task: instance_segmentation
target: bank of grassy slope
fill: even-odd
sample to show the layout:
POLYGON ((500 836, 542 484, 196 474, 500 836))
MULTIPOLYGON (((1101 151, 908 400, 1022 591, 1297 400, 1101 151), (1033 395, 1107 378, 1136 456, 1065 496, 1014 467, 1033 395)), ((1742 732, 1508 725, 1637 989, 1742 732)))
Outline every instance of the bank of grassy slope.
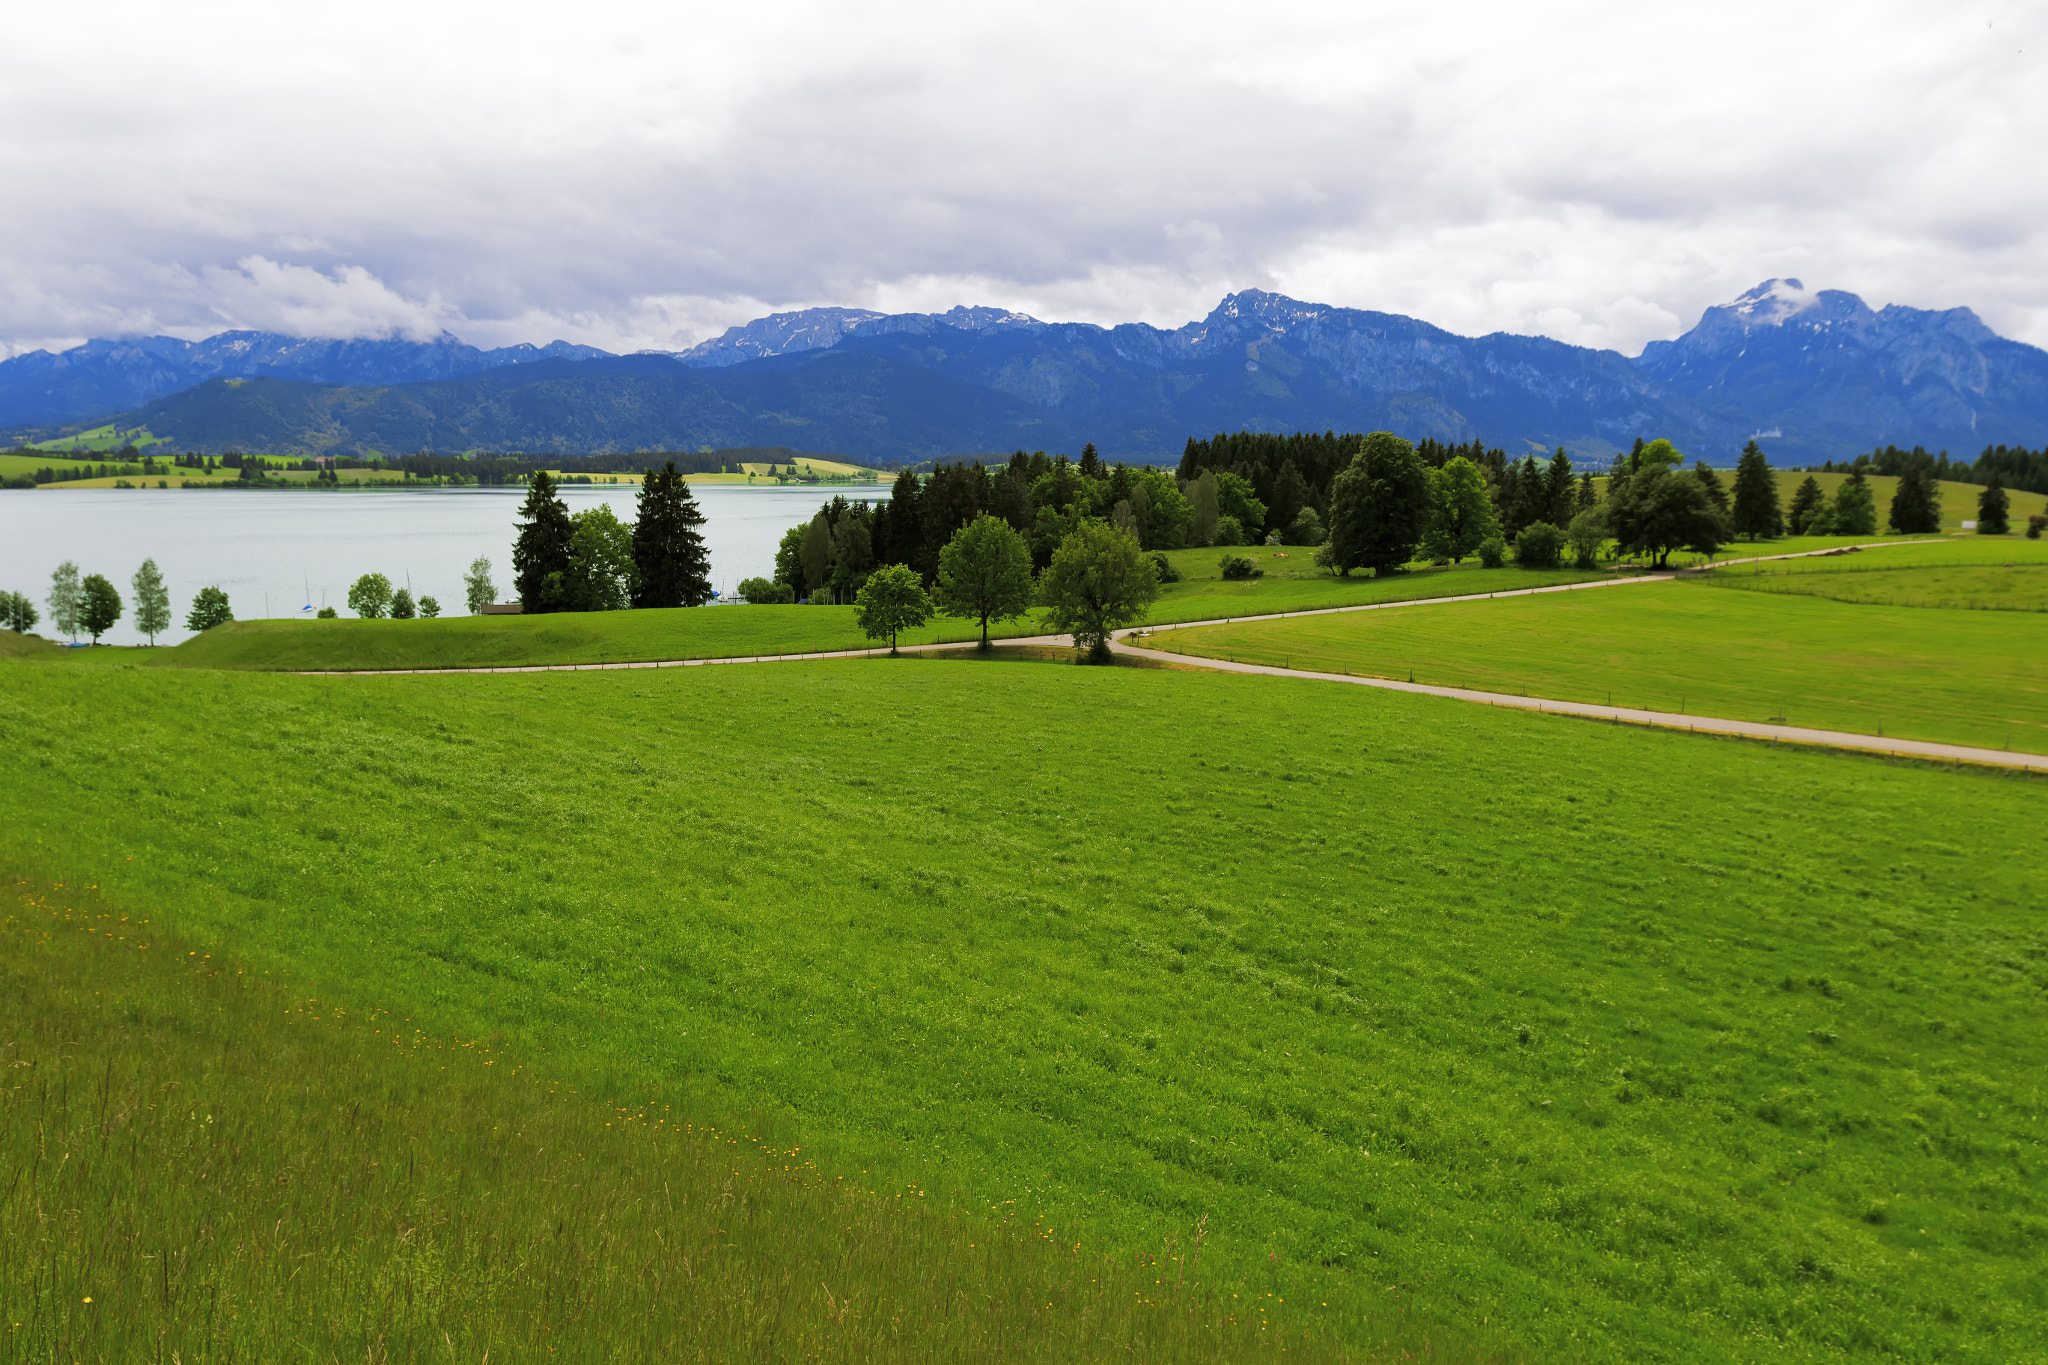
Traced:
MULTIPOLYGON (((1110 1257, 1054 1242, 1027 1216, 949 1217, 911 1190, 823 1173, 802 1149, 703 1126, 666 1103, 599 1098, 586 1082, 527 1050, 431 1037, 406 1017, 342 1007, 220 957, 189 952, 157 922, 111 913, 86 889, 6 886, 0 892, 0 1208, 0 1359, 725 1360, 1129 1359, 1368 1358, 1271 1324, 1273 1297, 1187 1285, 1178 1259, 1110 1257)), ((1466 1355, 1419 1329, 1402 1329, 1388 1348, 1466 1355)))
POLYGON ((1455 604, 1399 611, 1191 628, 1156 636, 1151 646, 1181 653, 1314 670, 1399 678, 1440 685, 1701 715, 2048 753, 2048 614, 1851 605, 1814 596, 1731 591, 1691 580, 1539 597, 1455 604))
POLYGON ((1717 585, 1766 592, 1827 597, 1839 601, 1878 605, 2037 612, 2048 611, 2048 542, 2012 537, 1959 536, 1853 555, 1815 557, 1767 563, 1737 564, 1715 572, 1707 580, 1717 585))
POLYGON ((784 1112, 827 1169, 1043 1217, 1064 1239, 1154 1249, 1209 1218, 1205 1281, 1273 1295, 1348 1333, 1398 1299, 1420 1316, 1508 1334, 1540 1356, 1639 1361, 1823 1360, 1856 1350, 1915 1360, 2011 1359, 2048 1341, 2039 1078, 2048 1059, 2033 850, 2039 787, 2011 778, 1696 739, 1288 680, 1032 665, 851 662, 650 673, 342 679, 196 672, 167 692, 123 668, 3 665, 0 859, 24 874, 97 885, 110 913, 148 913, 268 968, 303 972, 309 996, 382 1003, 474 1038, 497 1030, 717 1102, 784 1112))

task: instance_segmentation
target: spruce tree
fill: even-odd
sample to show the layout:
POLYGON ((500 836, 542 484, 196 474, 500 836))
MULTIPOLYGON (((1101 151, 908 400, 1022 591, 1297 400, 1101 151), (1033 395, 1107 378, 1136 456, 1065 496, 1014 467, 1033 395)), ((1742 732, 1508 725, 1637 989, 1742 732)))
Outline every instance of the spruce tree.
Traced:
POLYGON ((643 478, 632 535, 632 551, 638 577, 630 602, 635 608, 698 607, 710 600, 709 557, 699 529, 706 521, 676 463, 669 459, 660 471, 648 470, 643 478))
POLYGON ((1825 497, 1816 479, 1810 473, 1795 491, 1789 510, 1789 530, 1792 535, 1798 536, 1815 533, 1808 529, 1816 511, 1825 503, 1825 497))
POLYGON ((2001 476, 1995 468, 1990 473, 1985 487, 1979 497, 1979 511, 1976 528, 1978 533, 2002 535, 2009 532, 2009 496, 2003 487, 2001 476))
POLYGON ((527 497, 520 510, 520 523, 513 552, 514 584, 527 614, 560 611, 563 586, 571 568, 574 525, 558 494, 555 480, 544 470, 536 472, 527 497))
POLYGON ((1902 470, 1888 516, 1890 528, 1899 534, 1932 534, 1940 531, 1939 491, 1926 462, 1914 461, 1902 470))
POLYGON ((1785 528, 1776 479, 1765 454, 1752 439, 1745 446, 1738 462, 1734 483, 1731 525, 1735 534, 1747 536, 1750 540, 1779 538, 1785 533, 1785 528))
POLYGON ((1856 536, 1874 534, 1877 530, 1874 495, 1860 467, 1852 467, 1849 476, 1838 489, 1834 501, 1834 534, 1856 536))
POLYGON ((1731 511, 1730 498, 1717 473, 1703 460, 1696 460, 1694 474, 1705 490, 1717 511, 1724 517, 1729 516, 1731 511))

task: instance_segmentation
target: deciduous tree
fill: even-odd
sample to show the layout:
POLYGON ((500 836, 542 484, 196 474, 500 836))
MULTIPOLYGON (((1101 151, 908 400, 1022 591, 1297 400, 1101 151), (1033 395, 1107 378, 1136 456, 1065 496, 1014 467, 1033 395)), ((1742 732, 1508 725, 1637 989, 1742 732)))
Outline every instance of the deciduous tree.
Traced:
POLYGON ((96 646, 100 636, 113 626, 122 614, 123 604, 114 586, 102 574, 87 575, 81 585, 81 603, 78 623, 92 637, 92 641, 96 646))
POLYGON ((229 598, 223 590, 215 585, 200 589, 186 618, 187 629, 197 632, 203 632, 213 627, 233 620, 229 598))
POLYGON ((10 591, 0 594, 0 624, 18 633, 27 634, 39 620, 39 614, 33 603, 25 594, 10 591))
POLYGON ((1478 467, 1462 455, 1449 459, 1433 476, 1431 517, 1420 550, 1425 558, 1457 562, 1476 553, 1478 545, 1490 536, 1499 534, 1499 524, 1484 479, 1478 467))
POLYGON ((464 578, 466 608, 470 614, 481 614, 484 608, 495 602, 498 590, 491 576, 492 564, 488 558, 481 556, 473 560, 464 578))
POLYGON ((83 603, 79 569, 75 563, 67 559, 52 572, 52 585, 47 600, 51 613, 52 626, 59 632, 75 640, 80 626, 80 619, 83 603))
POLYGON ((360 618, 377 619, 386 616, 392 600, 392 587, 387 577, 377 572, 362 575, 351 587, 347 596, 347 604, 360 618))
POLYGON ((1041 600, 1049 607, 1055 630, 1074 635, 1076 647, 1090 663, 1108 663, 1112 659, 1107 639, 1117 629, 1139 620, 1159 592, 1157 568, 1135 539, 1100 520, 1084 518, 1062 542, 1054 554, 1041 583, 1041 600))
POLYGON ((935 594, 936 607, 946 614, 980 621, 982 650, 990 649, 989 622, 1024 616, 1034 597, 1029 544, 1004 519, 984 513, 956 533, 940 553, 935 594))
POLYGON ((1621 552, 1651 554, 1657 567, 1664 567, 1672 550, 1684 548, 1711 555, 1727 540, 1727 526, 1699 479, 1668 463, 1647 460, 1610 501, 1607 508, 1610 526, 1621 552))
POLYGON ((1332 562, 1342 576, 1358 566, 1372 568, 1379 577, 1398 571, 1413 558, 1432 513, 1431 472, 1407 440, 1384 431, 1367 434, 1351 464, 1337 476, 1332 488, 1330 536, 1332 562))
POLYGON ((166 632, 172 624, 170 596, 160 571, 153 558, 146 558, 131 579, 135 597, 135 628, 146 636, 153 647, 155 634, 166 632))
POLYGON ((573 515, 570 565, 559 581, 559 587, 550 589, 561 610, 582 611, 623 610, 629 605, 637 578, 633 549, 632 528, 620 522, 608 504, 600 502, 573 515))
POLYGON ((916 571, 905 564, 884 565, 869 575, 855 600, 855 622, 869 638, 889 641, 891 655, 897 655, 897 637, 901 631, 922 625, 932 615, 932 604, 916 571))

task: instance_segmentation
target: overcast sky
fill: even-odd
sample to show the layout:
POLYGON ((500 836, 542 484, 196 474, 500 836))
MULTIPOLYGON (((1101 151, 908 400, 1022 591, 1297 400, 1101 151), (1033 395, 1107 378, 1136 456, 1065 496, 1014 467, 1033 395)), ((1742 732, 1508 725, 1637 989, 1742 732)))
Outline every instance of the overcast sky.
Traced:
POLYGON ((6 6, 0 30, 0 352, 150 331, 196 337, 235 326, 335 337, 450 331, 480 345, 565 338, 620 350, 679 347, 771 310, 835 303, 896 311, 988 302, 1052 319, 1181 325, 1241 287, 1417 316, 1464 334, 1506 329, 1634 352, 1771 275, 1920 307, 1971 306, 2002 333, 2048 346, 2048 6, 1930 0, 1510 3, 1169 4, 525 3, 71 3, 6 6))

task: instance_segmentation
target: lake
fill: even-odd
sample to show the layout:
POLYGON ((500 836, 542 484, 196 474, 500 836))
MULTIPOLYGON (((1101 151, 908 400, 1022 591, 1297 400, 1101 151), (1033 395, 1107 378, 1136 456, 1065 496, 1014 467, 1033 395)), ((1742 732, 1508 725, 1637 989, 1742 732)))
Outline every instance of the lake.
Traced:
MULTIPOLYGON (((183 618, 199 588, 215 584, 227 592, 236 618, 307 616, 325 604, 347 613, 347 589, 363 573, 382 572, 397 586, 437 598, 444 615, 464 614, 463 576, 478 555, 491 559, 499 600, 513 600, 511 550, 524 489, 306 492, 179 489, 47 489, 0 492, 0 589, 26 593, 43 615, 36 632, 56 639, 46 604, 52 570, 66 558, 113 581, 124 602, 123 619, 103 640, 121 645, 145 642, 132 628, 132 576, 144 558, 155 558, 171 592, 175 625, 158 643, 184 640, 183 618)), ((714 588, 729 597, 745 577, 772 576, 774 553, 785 531, 807 520, 835 494, 878 501, 888 487, 759 487, 701 484, 691 488, 703 512, 714 588)), ((623 522, 634 519, 638 486, 573 486, 560 490, 571 512, 606 501, 623 522)))

